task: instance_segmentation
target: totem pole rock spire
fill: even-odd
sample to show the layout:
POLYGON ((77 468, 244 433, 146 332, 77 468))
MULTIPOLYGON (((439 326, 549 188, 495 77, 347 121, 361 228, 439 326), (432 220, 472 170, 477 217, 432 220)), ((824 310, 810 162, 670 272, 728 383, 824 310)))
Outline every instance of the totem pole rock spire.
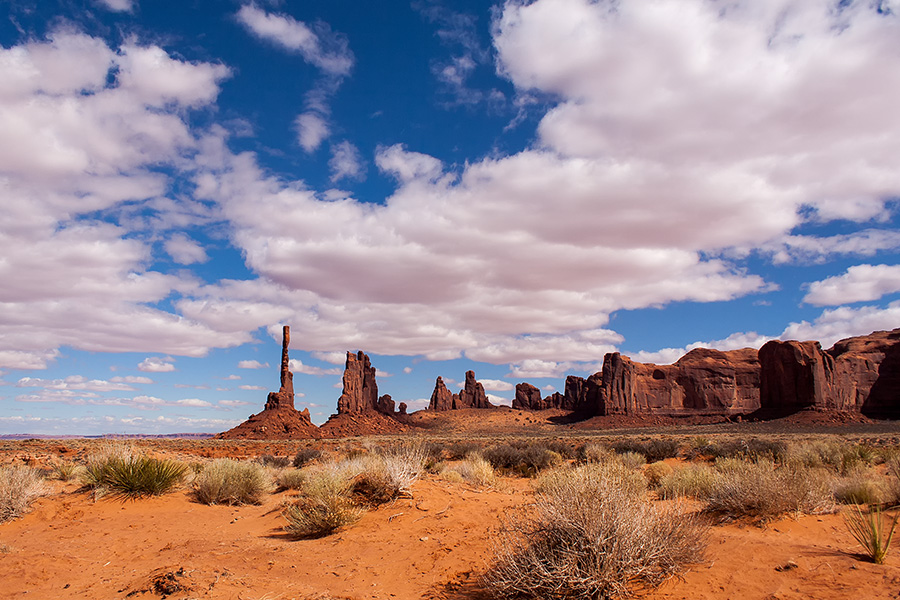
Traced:
POLYGON ((280 378, 281 386, 278 392, 272 392, 268 396, 265 408, 267 410, 282 408, 287 408, 294 409, 294 401, 293 378, 292 373, 289 368, 289 354, 288 350, 290 341, 290 326, 283 326, 282 359, 280 373, 280 378))

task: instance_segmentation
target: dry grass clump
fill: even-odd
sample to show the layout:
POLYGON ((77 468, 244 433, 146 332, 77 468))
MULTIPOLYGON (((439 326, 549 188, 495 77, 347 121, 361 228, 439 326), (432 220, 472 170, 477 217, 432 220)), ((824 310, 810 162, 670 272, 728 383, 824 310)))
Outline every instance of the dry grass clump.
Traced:
POLYGON ((514 475, 533 477, 542 470, 560 463, 563 459, 559 454, 540 445, 528 445, 519 447, 509 444, 501 444, 491 446, 484 450, 482 455, 494 468, 514 475))
POLYGON ((588 443, 581 448, 578 457, 579 461, 588 463, 595 462, 606 462, 616 455, 610 448, 604 445, 595 443, 588 443))
POLYGON ((634 452, 629 451, 619 455, 619 460, 629 469, 635 470, 639 469, 645 465, 647 461, 644 455, 634 452))
POLYGON ((19 517, 27 511, 33 501, 46 493, 47 487, 38 470, 30 467, 8 465, 0 468, 0 523, 19 517))
POLYGON ((631 452, 637 453, 643 455, 647 462, 655 462, 670 458, 677 457, 679 452, 679 444, 675 440, 667 438, 661 438, 644 441, 636 440, 632 438, 625 438, 614 443, 612 447, 614 451, 620 454, 631 452))
POLYGON ((670 465, 662 461, 658 461, 645 466, 643 470, 643 474, 651 488, 655 488, 659 487, 661 481, 667 476, 671 474, 675 470, 670 465))
POLYGON ((659 482, 658 489, 660 497, 667 499, 682 497, 704 498, 709 496, 716 484, 718 475, 713 469, 704 464, 689 464, 679 469, 670 469, 670 473, 662 477, 659 482))
POLYGON ((265 467, 276 469, 283 469, 291 466, 292 460, 287 457, 279 457, 267 454, 259 456, 254 460, 265 467))
POLYGON ((877 564, 882 564, 888 553, 898 519, 898 514, 891 518, 888 526, 880 508, 873 507, 865 513, 857 507, 844 515, 845 523, 854 539, 863 547, 866 555, 877 564))
POLYGON ((613 460, 603 463, 591 463, 574 467, 563 466, 544 472, 534 480, 533 487, 538 494, 553 495, 560 495, 575 483, 584 486, 609 486, 621 489, 636 497, 644 495, 647 490, 647 483, 645 477, 639 472, 628 468, 619 461, 613 460))
POLYGON ((629 482, 631 477, 641 475, 613 462, 564 470, 559 469, 541 478, 534 516, 514 519, 506 528, 496 546, 495 562, 485 575, 484 582, 488 591, 498 598, 581 598, 604 599, 629 596, 639 589, 653 587, 677 573, 687 564, 701 561, 705 545, 705 529, 692 517, 656 508, 629 482))
POLYGON ((79 469, 78 465, 73 462, 62 460, 55 461, 50 464, 50 477, 66 482, 73 480, 78 475, 79 469))
POLYGON ((332 462, 301 471, 304 476, 299 488, 302 495, 297 501, 285 507, 283 514, 287 520, 286 531, 299 538, 313 538, 326 536, 345 526, 356 522, 363 514, 363 509, 356 505, 351 496, 355 482, 359 465, 352 463, 361 459, 353 459, 353 461, 332 462))
POLYGON ((771 520, 789 512, 799 512, 809 514, 822 514, 836 510, 830 487, 831 479, 827 471, 814 469, 800 468, 784 465, 777 468, 773 462, 763 460, 752 462, 731 459, 716 462, 720 472, 715 484, 706 498, 708 511, 729 518, 748 517, 761 522, 771 520))
POLYGON ((704 454, 717 458, 735 458, 747 461, 767 460, 774 462, 781 462, 785 457, 788 451, 788 445, 781 441, 752 438, 748 440, 742 439, 734 439, 709 443, 703 449, 704 454))
POLYGON ((870 470, 858 469, 845 477, 836 479, 833 488, 833 493, 836 501, 842 504, 880 504, 885 501, 888 494, 882 481, 870 470))
POLYGON ((494 468, 480 454, 474 453, 469 455, 462 461, 458 463, 447 467, 441 472, 441 476, 448 481, 460 483, 464 481, 477 486, 492 487, 497 485, 498 480, 494 468))
POLYGON ((784 463, 814 468, 827 468, 840 474, 845 475, 864 467, 873 465, 881 457, 869 447, 858 444, 853 445, 840 441, 825 441, 818 440, 790 445, 784 455, 784 463))
POLYGON ((204 467, 194 480, 194 492, 198 501, 204 504, 226 504, 230 505, 259 504, 271 487, 270 477, 263 466, 256 462, 237 461, 232 459, 217 459, 204 467))
POLYGON ((276 481, 278 489, 285 490, 291 489, 294 490, 301 489, 305 482, 307 477, 305 472, 300 469, 287 469, 278 474, 276 481))

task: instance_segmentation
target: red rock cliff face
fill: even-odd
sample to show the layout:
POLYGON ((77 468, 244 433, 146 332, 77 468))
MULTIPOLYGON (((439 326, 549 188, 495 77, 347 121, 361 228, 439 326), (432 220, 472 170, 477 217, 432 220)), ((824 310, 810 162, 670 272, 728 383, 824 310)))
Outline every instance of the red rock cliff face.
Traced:
POLYGON ((843 410, 858 410, 869 417, 900 419, 900 328, 892 331, 879 331, 866 336, 845 339, 838 342, 826 352, 835 360, 832 384, 832 404, 843 410))
POLYGON ((453 409, 454 396, 449 390, 443 382, 442 377, 438 376, 436 380, 436 384, 429 403, 429 410, 441 411, 445 411, 453 409))
POLYGON ((814 341, 784 341, 772 340, 761 347, 758 353, 761 371, 761 410, 775 414, 796 412, 807 408, 822 410, 838 408, 833 403, 832 385, 834 366, 834 361, 831 356, 822 351, 820 344, 814 341))
POLYGON ((595 382, 599 379, 599 389, 594 393, 596 400, 585 396, 581 402, 587 407, 592 407, 595 415, 636 414, 649 413, 665 415, 694 414, 738 414, 751 412, 759 408, 759 366, 754 349, 747 349, 725 352, 706 349, 694 349, 672 365, 661 365, 638 363, 618 353, 606 354, 602 372, 593 376, 595 382))
POLYGON ((361 351, 355 354, 348 352, 343 377, 343 392, 338 401, 338 414, 354 414, 378 411, 378 392, 376 380, 376 370, 371 365, 369 357, 361 351))

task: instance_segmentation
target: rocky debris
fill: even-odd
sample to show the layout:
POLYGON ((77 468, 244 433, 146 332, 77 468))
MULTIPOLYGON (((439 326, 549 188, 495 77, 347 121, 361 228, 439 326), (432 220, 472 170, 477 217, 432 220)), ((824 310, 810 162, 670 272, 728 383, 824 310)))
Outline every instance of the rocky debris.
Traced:
POLYGON ((393 415, 395 411, 395 403, 390 395, 383 395, 378 399, 376 408, 380 413, 389 415, 393 415))
POLYGON ((265 406, 265 410, 271 410, 281 408, 294 408, 294 402, 293 377, 292 373, 289 369, 289 354, 288 350, 290 341, 290 327, 286 325, 283 328, 282 357, 280 371, 280 379, 281 385, 279 391, 269 393, 265 406))
POLYGON ((459 393, 455 399, 454 408, 494 408, 494 406, 488 401, 483 387, 481 383, 477 382, 474 371, 470 370, 466 372, 464 388, 459 393))
POLYGON ((371 365, 369 357, 360 350, 355 354, 348 352, 343 377, 343 392, 338 401, 338 414, 358 414, 378 411, 378 392, 376 380, 376 370, 371 365))
POLYGON ((280 372, 281 387, 278 392, 269 393, 263 412, 250 416, 248 420, 232 429, 214 436, 220 439, 302 439, 319 437, 319 429, 311 423, 309 410, 297 411, 294 407, 294 395, 291 372, 289 366, 288 348, 290 341, 290 328, 284 325, 283 331, 282 358, 280 372))
POLYGON ((445 385, 441 376, 437 376, 435 386, 430 400, 428 410, 445 411, 455 408, 454 403, 454 396, 445 385))

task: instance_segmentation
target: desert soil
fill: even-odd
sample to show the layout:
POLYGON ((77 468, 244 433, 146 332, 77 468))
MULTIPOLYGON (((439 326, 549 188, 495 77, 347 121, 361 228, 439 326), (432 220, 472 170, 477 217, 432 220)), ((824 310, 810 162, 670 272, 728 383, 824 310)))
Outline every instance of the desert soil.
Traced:
MULTIPOLYGON (((75 483, 50 482, 52 493, 36 501, 30 514, 0 525, 0 598, 136 598, 276 600, 281 599, 479 599, 478 579, 489 563, 503 518, 532 501, 528 479, 504 478, 502 489, 477 488, 429 476, 413 485, 412 496, 367 512, 360 522, 326 538, 296 540, 284 535, 280 505, 292 499, 292 491, 273 494, 260 506, 207 506, 195 502, 186 488, 161 497, 138 499, 94 498, 75 483)), ((708 555, 681 576, 642 596, 650 600, 756 599, 777 600, 866 598, 877 599, 900 598, 900 550, 894 549, 883 566, 864 561, 840 514, 788 517, 762 527, 749 524, 718 524, 710 527, 708 555)), ((189 460, 228 455, 243 457, 270 453, 284 456, 303 443, 176 441, 140 443, 149 451, 189 460)), ((95 441, 66 440, 0 443, 0 463, 20 462, 44 463, 49 457, 81 458, 95 441)))

